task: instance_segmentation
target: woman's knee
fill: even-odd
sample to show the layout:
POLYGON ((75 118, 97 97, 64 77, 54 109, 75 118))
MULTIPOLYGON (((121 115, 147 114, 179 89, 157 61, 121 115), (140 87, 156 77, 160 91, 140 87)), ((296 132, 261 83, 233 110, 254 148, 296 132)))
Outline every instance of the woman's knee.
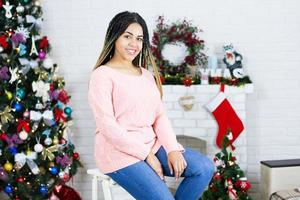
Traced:
POLYGON ((190 162, 188 165, 190 164, 190 169, 192 173, 192 175, 197 176, 202 175, 202 176, 204 175, 210 178, 212 177, 215 170, 215 167, 213 162, 208 158, 204 155, 200 154, 196 152, 192 158, 190 162))

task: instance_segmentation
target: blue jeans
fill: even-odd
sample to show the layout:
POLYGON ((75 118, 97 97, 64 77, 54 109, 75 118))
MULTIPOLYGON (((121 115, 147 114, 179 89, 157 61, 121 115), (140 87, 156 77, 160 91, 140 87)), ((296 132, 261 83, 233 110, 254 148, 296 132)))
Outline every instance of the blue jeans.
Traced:
MULTIPOLYGON (((215 167, 212 161, 210 161, 207 157, 200 153, 187 148, 186 147, 183 155, 187 163, 187 166, 181 176, 185 177, 178 187, 174 198, 169 190, 167 186, 147 163, 146 161, 141 161, 111 173, 106 174, 110 177, 132 195, 135 199, 140 200, 196 200, 200 197, 212 178, 215 167)), ((169 170, 166 151, 161 146, 156 155, 162 166, 164 176, 175 176, 171 175, 169 170)))

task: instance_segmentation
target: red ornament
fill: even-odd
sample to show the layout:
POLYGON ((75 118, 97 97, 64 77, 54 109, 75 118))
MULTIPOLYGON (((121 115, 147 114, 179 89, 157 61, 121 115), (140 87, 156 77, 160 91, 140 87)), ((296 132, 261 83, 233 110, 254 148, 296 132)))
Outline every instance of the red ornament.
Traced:
POLYGON ((213 179, 217 181, 221 180, 221 176, 219 172, 218 172, 214 174, 213 179))
POLYGON ((13 199, 16 200, 22 200, 17 196, 13 199))
POLYGON ((76 152, 74 152, 73 157, 73 159, 77 160, 79 158, 79 154, 76 152))
POLYGON ((24 182, 24 178, 22 177, 18 177, 17 180, 17 182, 21 183, 24 182))
POLYGON ((237 85, 237 79, 231 79, 231 84, 233 85, 237 85))
POLYGON ((0 0, 0 8, 2 8, 3 4, 2 0, 0 0))
POLYGON ((59 93, 58 98, 59 100, 65 104, 67 104, 69 101, 69 97, 66 91, 64 90, 63 90, 59 93))
POLYGON ((57 122, 60 121, 61 118, 65 123, 67 120, 68 119, 64 116, 63 111, 57 108, 54 108, 55 121, 57 122))
POLYGON ((47 38, 45 35, 40 42, 39 47, 40 49, 44 49, 48 47, 49 43, 47 38))
POLYGON ((53 90, 54 88, 54 84, 52 82, 50 85, 50 90, 53 90))
POLYGON ((192 84, 192 78, 188 77, 185 77, 183 81, 183 84, 186 86, 191 86, 192 84))
POLYGON ((7 141, 8 135, 7 137, 7 133, 4 132, 0 134, 0 139, 3 141, 7 141))
POLYGON ((53 193, 60 199, 63 200, 81 200, 81 198, 79 194, 72 188, 66 185, 58 185, 60 186, 55 186, 54 191, 53 189, 53 193))

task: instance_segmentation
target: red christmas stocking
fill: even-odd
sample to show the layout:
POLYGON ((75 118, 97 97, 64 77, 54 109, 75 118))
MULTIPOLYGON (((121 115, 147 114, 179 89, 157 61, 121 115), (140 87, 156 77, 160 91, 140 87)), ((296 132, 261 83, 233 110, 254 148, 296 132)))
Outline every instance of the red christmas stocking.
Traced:
POLYGON ((242 122, 227 99, 224 93, 224 85, 221 85, 221 90, 218 95, 211 100, 208 104, 206 104, 207 109, 212 113, 218 124, 218 131, 216 141, 217 146, 222 149, 222 140, 228 129, 231 131, 233 138, 231 141, 231 145, 243 130, 245 128, 244 127, 242 122))

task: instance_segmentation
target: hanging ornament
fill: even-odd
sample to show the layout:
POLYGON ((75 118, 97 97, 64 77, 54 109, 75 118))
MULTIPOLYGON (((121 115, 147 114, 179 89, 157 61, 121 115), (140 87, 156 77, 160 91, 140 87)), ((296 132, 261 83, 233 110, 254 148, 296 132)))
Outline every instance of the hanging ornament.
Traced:
POLYGON ((13 165, 8 161, 4 164, 4 168, 6 172, 10 172, 13 168, 13 165))
POLYGON ((58 173, 58 168, 54 166, 52 168, 51 166, 49 170, 52 175, 57 175, 58 173))
POLYGON ((52 144, 52 139, 49 137, 48 137, 44 140, 44 144, 48 146, 52 144))
POLYGON ((9 0, 8 2, 7 0, 5 5, 3 5, 4 10, 5 8, 6 13, 5 14, 6 18, 11 18, 12 16, 11 10, 13 6, 9 4, 9 0))
POLYGON ((34 151, 38 153, 42 152, 44 147, 42 147, 44 146, 40 144, 40 138, 38 137, 36 138, 37 144, 35 144, 34 149, 34 151))
POLYGON ((26 140, 28 137, 28 133, 26 131, 22 130, 19 134, 19 138, 22 140, 26 140))
MULTIPOLYGON (((43 49, 48 48, 49 44, 48 40, 46 36, 44 36, 41 40, 39 46, 40 49, 43 49)), ((52 61, 51 58, 50 60, 52 61)))
POLYGON ((46 56, 46 53, 42 50, 41 49, 38 55, 39 59, 44 60, 46 56))
POLYGON ((23 25, 23 24, 16 29, 15 34, 19 34, 23 36, 25 38, 25 42, 27 38, 29 38, 30 33, 27 27, 26 29, 23 25))
POLYGON ((70 107, 66 107, 64 110, 65 114, 67 114, 70 118, 71 112, 72 114, 72 109, 70 107))
POLYGON ((50 84, 48 83, 46 83, 40 80, 41 81, 32 82, 32 89, 35 93, 36 91, 35 96, 38 97, 42 97, 43 102, 46 102, 50 97, 48 92, 50 88, 50 84))
POLYGON ((42 159, 45 160, 48 158, 51 162, 55 157, 56 156, 52 153, 58 150, 58 146, 56 145, 54 145, 47 148, 44 148, 42 152, 42 159))
POLYGON ((10 195, 13 191, 13 189, 11 185, 9 184, 5 186, 4 191, 6 194, 10 195))
POLYGON ((20 44, 19 47, 19 52, 18 52, 20 56, 22 56, 26 54, 27 53, 26 48, 27 48, 24 44, 20 44))
POLYGON ((19 4, 16 9, 16 11, 20 14, 22 14, 24 11, 24 7, 20 4, 19 4))
POLYGON ((8 80, 10 78, 9 73, 8 75, 9 70, 7 66, 4 66, 0 68, 0 80, 8 80))
POLYGON ((24 119, 25 118, 29 118, 30 117, 30 113, 27 109, 23 114, 24 119))
POLYGON ((184 97, 180 97, 178 101, 178 102, 180 105, 184 110, 184 111, 188 111, 192 109, 194 105, 195 97, 193 96, 182 96, 184 97))
POLYGON ((19 87, 16 91, 16 97, 20 99, 21 100, 25 97, 25 93, 26 94, 24 89, 20 88, 19 87))
POLYGON ((21 176, 19 177, 15 180, 19 183, 23 183, 25 181, 24 177, 21 176))
POLYGON ((32 35, 31 40, 32 38, 32 42, 31 51, 29 55, 32 56, 33 54, 38 55, 38 54, 35 43, 34 35, 32 35))
POLYGON ((5 91, 6 95, 9 101, 10 100, 13 98, 13 94, 9 91, 5 91))
POLYGON ((79 154, 76 152, 74 152, 73 155, 73 159, 77 160, 78 158, 79 160, 79 154))
POLYGON ((43 184, 41 184, 40 188, 39 186, 39 191, 42 195, 46 195, 48 192, 48 188, 43 184))
POLYGON ((12 155, 16 155, 17 153, 17 148, 14 146, 12 146, 8 148, 8 150, 12 155))
POLYGON ((18 72, 18 68, 17 67, 13 69, 10 68, 11 77, 9 83, 11 83, 11 84, 16 80, 17 80, 19 76, 17 72, 18 72))
POLYGON ((23 108, 22 104, 18 102, 17 102, 13 104, 13 110, 14 108, 16 112, 20 112, 23 108))
POLYGON ((59 137, 55 136, 54 135, 53 144, 58 144, 59 142, 58 138, 59 137))

